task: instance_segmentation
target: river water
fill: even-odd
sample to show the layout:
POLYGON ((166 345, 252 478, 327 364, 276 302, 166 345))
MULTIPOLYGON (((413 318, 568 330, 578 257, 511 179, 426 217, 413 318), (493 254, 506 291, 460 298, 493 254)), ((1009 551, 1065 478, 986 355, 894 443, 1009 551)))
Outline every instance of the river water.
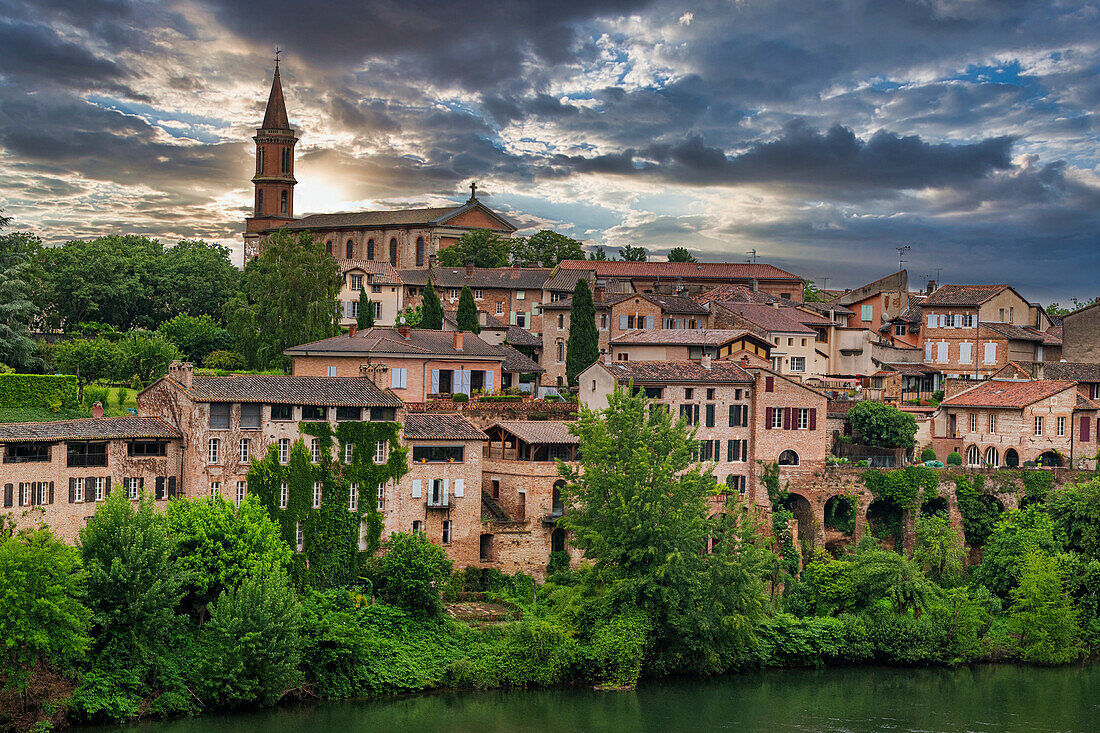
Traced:
POLYGON ((684 680, 644 684, 632 692, 598 692, 583 687, 525 691, 451 692, 387 699, 287 707, 255 713, 218 714, 183 720, 88 730, 124 730, 130 733, 298 733, 305 730, 339 733, 591 733, 636 733, 734 731, 830 732, 903 731, 997 732, 1006 731, 1069 731, 1095 733, 1100 731, 1100 665, 1047 669, 1004 665, 954 669, 918 669, 870 667, 755 672, 702 681, 684 680))

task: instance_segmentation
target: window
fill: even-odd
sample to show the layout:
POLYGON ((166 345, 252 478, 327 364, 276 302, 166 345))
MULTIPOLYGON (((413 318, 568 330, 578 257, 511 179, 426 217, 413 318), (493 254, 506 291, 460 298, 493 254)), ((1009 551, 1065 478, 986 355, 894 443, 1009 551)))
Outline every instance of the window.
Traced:
POLYGON ((802 340, 801 338, 801 346, 804 347, 807 345, 807 341, 804 337, 802 340))
POLYGON ((274 421, 287 421, 292 420, 293 410, 293 406, 280 404, 281 405, 271 405, 271 419, 274 421))
POLYGON ((729 427, 748 427, 748 405, 739 404, 739 405, 729 405, 729 427))
POLYGON ((961 342, 959 345, 959 364, 968 364, 972 363, 972 344, 968 342, 961 342))
POLYGON ((306 405, 302 407, 302 420, 315 421, 322 421, 326 419, 326 408, 323 406, 318 406, 306 405))
POLYGON ((1065 437, 1065 428, 1066 418, 1062 416, 1058 416, 1056 420, 1056 433, 1058 437, 1065 437))
POLYGON ((212 481, 210 484, 210 497, 214 498, 218 497, 220 493, 220 489, 221 483, 218 481, 212 481))
POLYGON ((211 403, 209 406, 209 429, 228 429, 230 426, 230 413, 231 405, 228 403, 211 403))
POLYGON ((699 421, 699 405, 681 404, 679 414, 681 419, 684 419, 688 425, 697 425, 699 421))
POLYGON ((799 456, 795 451, 788 449, 781 452, 778 458, 778 465, 783 466, 799 466, 799 456))
POLYGON ((970 428, 969 432, 973 433, 977 432, 977 413, 971 413, 969 417, 970 428))
POLYGON ((999 467, 999 456, 995 447, 990 446, 987 450, 985 456, 985 461, 988 466, 993 467, 999 467))
POLYGON ((800 373, 805 372, 805 357, 797 357, 793 356, 789 358, 790 371, 794 373, 800 373))
POLYGON ((937 344, 937 362, 942 363, 946 363, 949 358, 949 346, 948 342, 942 341, 937 344))
POLYGON ((608 324, 607 313, 600 314, 600 330, 607 330, 608 324))
MULTIPOLYGON (((372 284, 371 292, 377 294, 382 292, 382 286, 379 284, 372 284)), ((395 290, 391 289, 391 293, 395 290)))
POLYGON ((423 520, 414 520, 412 523, 412 532, 423 532, 423 520))
POLYGON ((396 238, 391 238, 389 245, 389 254, 390 264, 396 267, 398 263, 398 247, 396 238))
POLYGON ((400 368, 393 368, 390 370, 391 380, 391 388, 398 389, 403 389, 407 387, 407 368, 402 367, 400 368))
POLYGON ((8 443, 4 450, 4 463, 50 462, 51 450, 49 444, 31 443, 8 443))
POLYGON ((1036 416, 1034 419, 1034 435, 1039 436, 1043 436, 1043 416, 1036 416))
POLYGON ((141 457, 158 456, 165 456, 167 452, 167 443, 160 441, 133 441, 127 444, 127 451, 129 456, 141 457))
POLYGON ((989 434, 996 434, 996 415, 991 413, 988 417, 988 430, 989 434))
POLYGON ((322 482, 316 480, 313 484, 312 505, 313 508, 319 508, 321 505, 321 494, 322 482))
POLYGON ((558 330, 563 330, 565 326, 564 321, 564 314, 559 314, 557 317, 557 326, 558 330))
POLYGON ((460 445, 458 446, 414 446, 412 450, 413 456, 413 463, 432 462, 452 462, 459 463, 463 462, 464 454, 464 447, 460 445))
POLYGON ((715 420, 716 406, 713 404, 707 404, 705 407, 705 427, 715 427, 715 420))
POLYGON ((288 174, 290 171, 290 149, 285 147, 281 149, 281 170, 283 174, 288 174))
POLYGON ((142 479, 130 477, 124 479, 128 499, 137 499, 138 497, 142 482, 142 479))
POLYGON ((278 446, 279 460, 281 464, 285 465, 289 462, 290 440, 286 438, 282 438, 278 440, 278 446))
POLYGON ((894 327, 894 336, 905 336, 907 333, 907 326, 903 324, 896 324, 894 327))
POLYGON ((354 482, 350 484, 349 489, 348 510, 353 512, 357 511, 358 503, 359 484, 354 482))
POLYGON ((245 499, 247 492, 247 485, 246 481, 239 481, 236 482, 236 491, 235 502, 238 507, 245 499))
POLYGON ((264 166, 265 150, 263 146, 257 146, 257 154, 256 158, 257 162, 256 171, 257 174, 262 174, 264 170, 264 166))
POLYGON ((376 444, 376 451, 374 461, 377 464, 385 463, 387 459, 387 441, 381 441, 376 444))
POLYGON ((805 430, 809 428, 809 408, 797 408, 797 429, 801 430, 805 430))
POLYGON ((447 545, 451 543, 452 521, 450 520, 443 520, 442 525, 442 544, 447 545))
POLYGON ((564 342, 559 340, 556 345, 556 363, 561 364, 565 362, 566 353, 565 346, 564 342))
POLYGON ((375 319, 381 319, 382 315, 382 304, 379 300, 379 302, 373 302, 374 314, 375 319))
POLYGON ((84 502, 85 482, 85 478, 74 478, 74 502, 84 502))
POLYGON ((516 293, 516 300, 525 300, 525 290, 517 290, 516 293))
POLYGON ((359 274, 349 274, 349 288, 354 292, 358 292, 362 290, 363 282, 363 276, 359 274))
POLYGON ((460 290, 457 288, 450 288, 448 292, 448 296, 450 300, 455 300, 459 298, 460 294, 460 290))
POLYGON ((376 502, 376 509, 383 512, 385 504, 385 484, 379 484, 377 488, 376 502))
POLYGON ((216 438, 211 438, 208 442, 208 464, 216 464, 220 463, 220 440, 216 438))
POLYGON ((353 259, 354 255, 354 245, 352 240, 348 240, 346 243, 345 252, 345 259, 353 259))
POLYGON ((687 401, 693 399, 693 394, 694 388, 685 388, 684 393, 684 397, 687 401))
POLYGON ((981 459, 980 452, 977 446, 970 446, 967 452, 967 464, 971 466, 979 466, 981 463, 981 459))
POLYGON ((244 438, 239 440, 239 462, 243 464, 250 462, 250 439, 244 438))
POLYGON ((286 509, 288 505, 288 494, 289 496, 288 482, 282 482, 280 486, 279 507, 281 509, 286 509))
POLYGON ((496 314, 498 315, 502 315, 503 313, 503 302, 499 300, 496 304, 496 314))
POLYGON ((375 256, 375 243, 372 237, 371 239, 368 239, 367 246, 367 260, 374 260, 375 256))
POLYGON ((794 339, 789 337, 788 339, 787 337, 787 346, 793 346, 793 343, 794 339))
POLYGON ((263 216, 263 203, 264 199, 263 194, 263 189, 256 191, 256 208, 255 212, 256 216, 263 216))
POLYGON ((321 455, 320 442, 318 438, 312 438, 310 446, 310 455, 312 463, 319 463, 321 455))
POLYGON ((241 404, 240 409, 241 411, 240 424, 241 429, 260 429, 262 420, 262 405, 258 404, 241 404))
POLYGON ((361 419, 362 412, 360 407, 354 406, 341 406, 336 408, 336 419, 339 421, 357 421, 361 419))
POLYGON ((990 343, 986 343, 984 347, 984 355, 983 362, 986 364, 994 364, 997 360, 997 345, 994 341, 990 343))
POLYGON ((288 193, 285 189, 281 192, 280 213, 286 215, 288 212, 288 193))
POLYGON ((422 267, 424 264, 425 249, 423 237, 418 237, 416 241, 415 258, 417 268, 418 267, 422 267))
POLYGON ((298 521, 296 524, 296 548, 298 552, 302 552, 304 549, 304 530, 302 521, 298 521))
POLYGON ((333 244, 331 240, 325 242, 326 254, 331 255, 333 254, 333 244))
POLYGON ((772 428, 777 429, 781 429, 783 426, 783 411, 779 408, 772 408, 772 428))
POLYGON ((98 502, 103 500, 105 497, 105 478, 101 477, 96 477, 94 480, 94 500, 98 502))
POLYGON ((715 400, 715 388, 707 388, 706 393, 706 400, 715 400))
POLYGON ((933 357, 933 343, 929 341, 925 343, 925 362, 931 362, 933 357))
POLYGON ((326 372, 327 377, 337 377, 337 366, 328 366, 326 372))

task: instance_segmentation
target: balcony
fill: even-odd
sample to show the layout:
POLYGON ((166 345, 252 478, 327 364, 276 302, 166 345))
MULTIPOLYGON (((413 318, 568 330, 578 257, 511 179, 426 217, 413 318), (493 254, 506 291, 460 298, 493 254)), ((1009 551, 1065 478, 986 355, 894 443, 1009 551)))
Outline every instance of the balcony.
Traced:
POLYGON ((449 496, 441 499, 429 497, 426 501, 426 509, 443 510, 449 510, 453 508, 453 498, 449 496))

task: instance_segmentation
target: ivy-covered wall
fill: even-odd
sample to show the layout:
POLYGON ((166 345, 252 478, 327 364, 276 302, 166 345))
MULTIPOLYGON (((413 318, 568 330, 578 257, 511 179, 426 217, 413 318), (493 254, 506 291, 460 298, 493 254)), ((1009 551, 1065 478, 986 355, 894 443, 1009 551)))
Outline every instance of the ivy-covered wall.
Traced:
POLYGON ((408 472, 407 450, 399 442, 400 424, 395 422, 340 422, 335 429, 328 422, 302 422, 299 429, 307 436, 292 445, 288 464, 280 465, 277 446, 271 445, 263 459, 253 459, 248 476, 248 493, 256 496, 282 528, 283 537, 291 547, 296 547, 298 522, 303 523, 303 551, 295 556, 293 570, 299 584, 319 588, 347 585, 358 574, 360 526, 365 519, 367 526, 367 552, 373 552, 379 548, 383 519, 377 508, 377 487, 389 481, 397 481, 408 472), (376 445, 380 442, 388 443, 388 457, 385 463, 375 464, 376 445), (320 459, 316 464, 311 462, 310 442, 318 440, 320 459), (313 507, 314 485, 318 481, 321 485, 320 507, 313 507), (356 510, 349 509, 352 484, 357 485, 356 510), (283 483, 287 485, 287 507, 280 507, 283 483), (352 448, 350 463, 343 461, 349 444, 352 448))

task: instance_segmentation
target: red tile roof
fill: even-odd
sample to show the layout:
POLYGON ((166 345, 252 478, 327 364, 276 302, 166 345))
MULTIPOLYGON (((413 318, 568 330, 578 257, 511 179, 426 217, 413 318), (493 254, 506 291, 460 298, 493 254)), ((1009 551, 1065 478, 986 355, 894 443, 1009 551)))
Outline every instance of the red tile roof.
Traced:
POLYGON ((64 440, 158 439, 177 439, 182 437, 182 432, 159 417, 121 416, 42 422, 0 423, 0 442, 38 442, 64 440))
POLYGON ((488 440, 488 436, 463 416, 455 414, 413 413, 407 413, 403 425, 403 434, 406 440, 488 440))
POLYGON ((689 263, 606 261, 562 261, 559 265, 560 270, 580 270, 595 271, 597 277, 604 278, 608 277, 650 279, 695 279, 782 280, 802 283, 802 278, 769 264, 729 263, 689 263))
POLYGON ((616 345, 639 344, 674 345, 720 345, 750 334, 756 341, 761 339, 749 331, 742 329, 651 329, 630 331, 613 338, 611 343, 616 345))
POLYGON ((739 315, 767 332, 796 333, 812 335, 816 335, 815 331, 802 324, 800 316, 810 316, 802 311, 797 311, 797 315, 787 313, 793 309, 756 304, 723 302, 719 306, 731 312, 739 315))
POLYGON ((980 305, 1009 287, 1007 284, 985 285, 949 285, 940 287, 925 299, 923 305, 928 306, 969 306, 980 305))
POLYGON ((941 406, 954 407, 986 407, 1020 409, 1041 400, 1051 397, 1067 390, 1072 390, 1076 388, 1075 382, 1057 380, 1012 381, 992 379, 984 381, 973 387, 941 402, 941 406))
POLYGON ((197 402, 229 402, 339 406, 403 407, 402 401, 390 392, 382 390, 370 379, 358 377, 339 377, 252 375, 239 374, 226 377, 194 377, 190 388, 169 377, 165 377, 185 391, 197 402))
POLYGON ((358 331, 355 335, 347 334, 289 348, 283 353, 293 356, 322 353, 337 353, 347 355, 361 354, 461 358, 482 357, 488 360, 503 360, 506 356, 499 347, 487 343, 472 333, 464 333, 462 350, 454 349, 454 332, 425 329, 411 329, 407 339, 394 328, 375 327, 358 331))
POLYGON ((639 383, 665 383, 669 382, 696 383, 751 383, 755 381, 754 376, 734 363, 715 360, 708 369, 699 362, 689 361, 618 361, 603 365, 620 383, 632 380, 639 383))
POLYGON ((568 431, 570 423, 562 421, 500 421, 489 428, 498 427, 508 432, 527 443, 557 445, 574 445, 579 443, 579 438, 568 431))

